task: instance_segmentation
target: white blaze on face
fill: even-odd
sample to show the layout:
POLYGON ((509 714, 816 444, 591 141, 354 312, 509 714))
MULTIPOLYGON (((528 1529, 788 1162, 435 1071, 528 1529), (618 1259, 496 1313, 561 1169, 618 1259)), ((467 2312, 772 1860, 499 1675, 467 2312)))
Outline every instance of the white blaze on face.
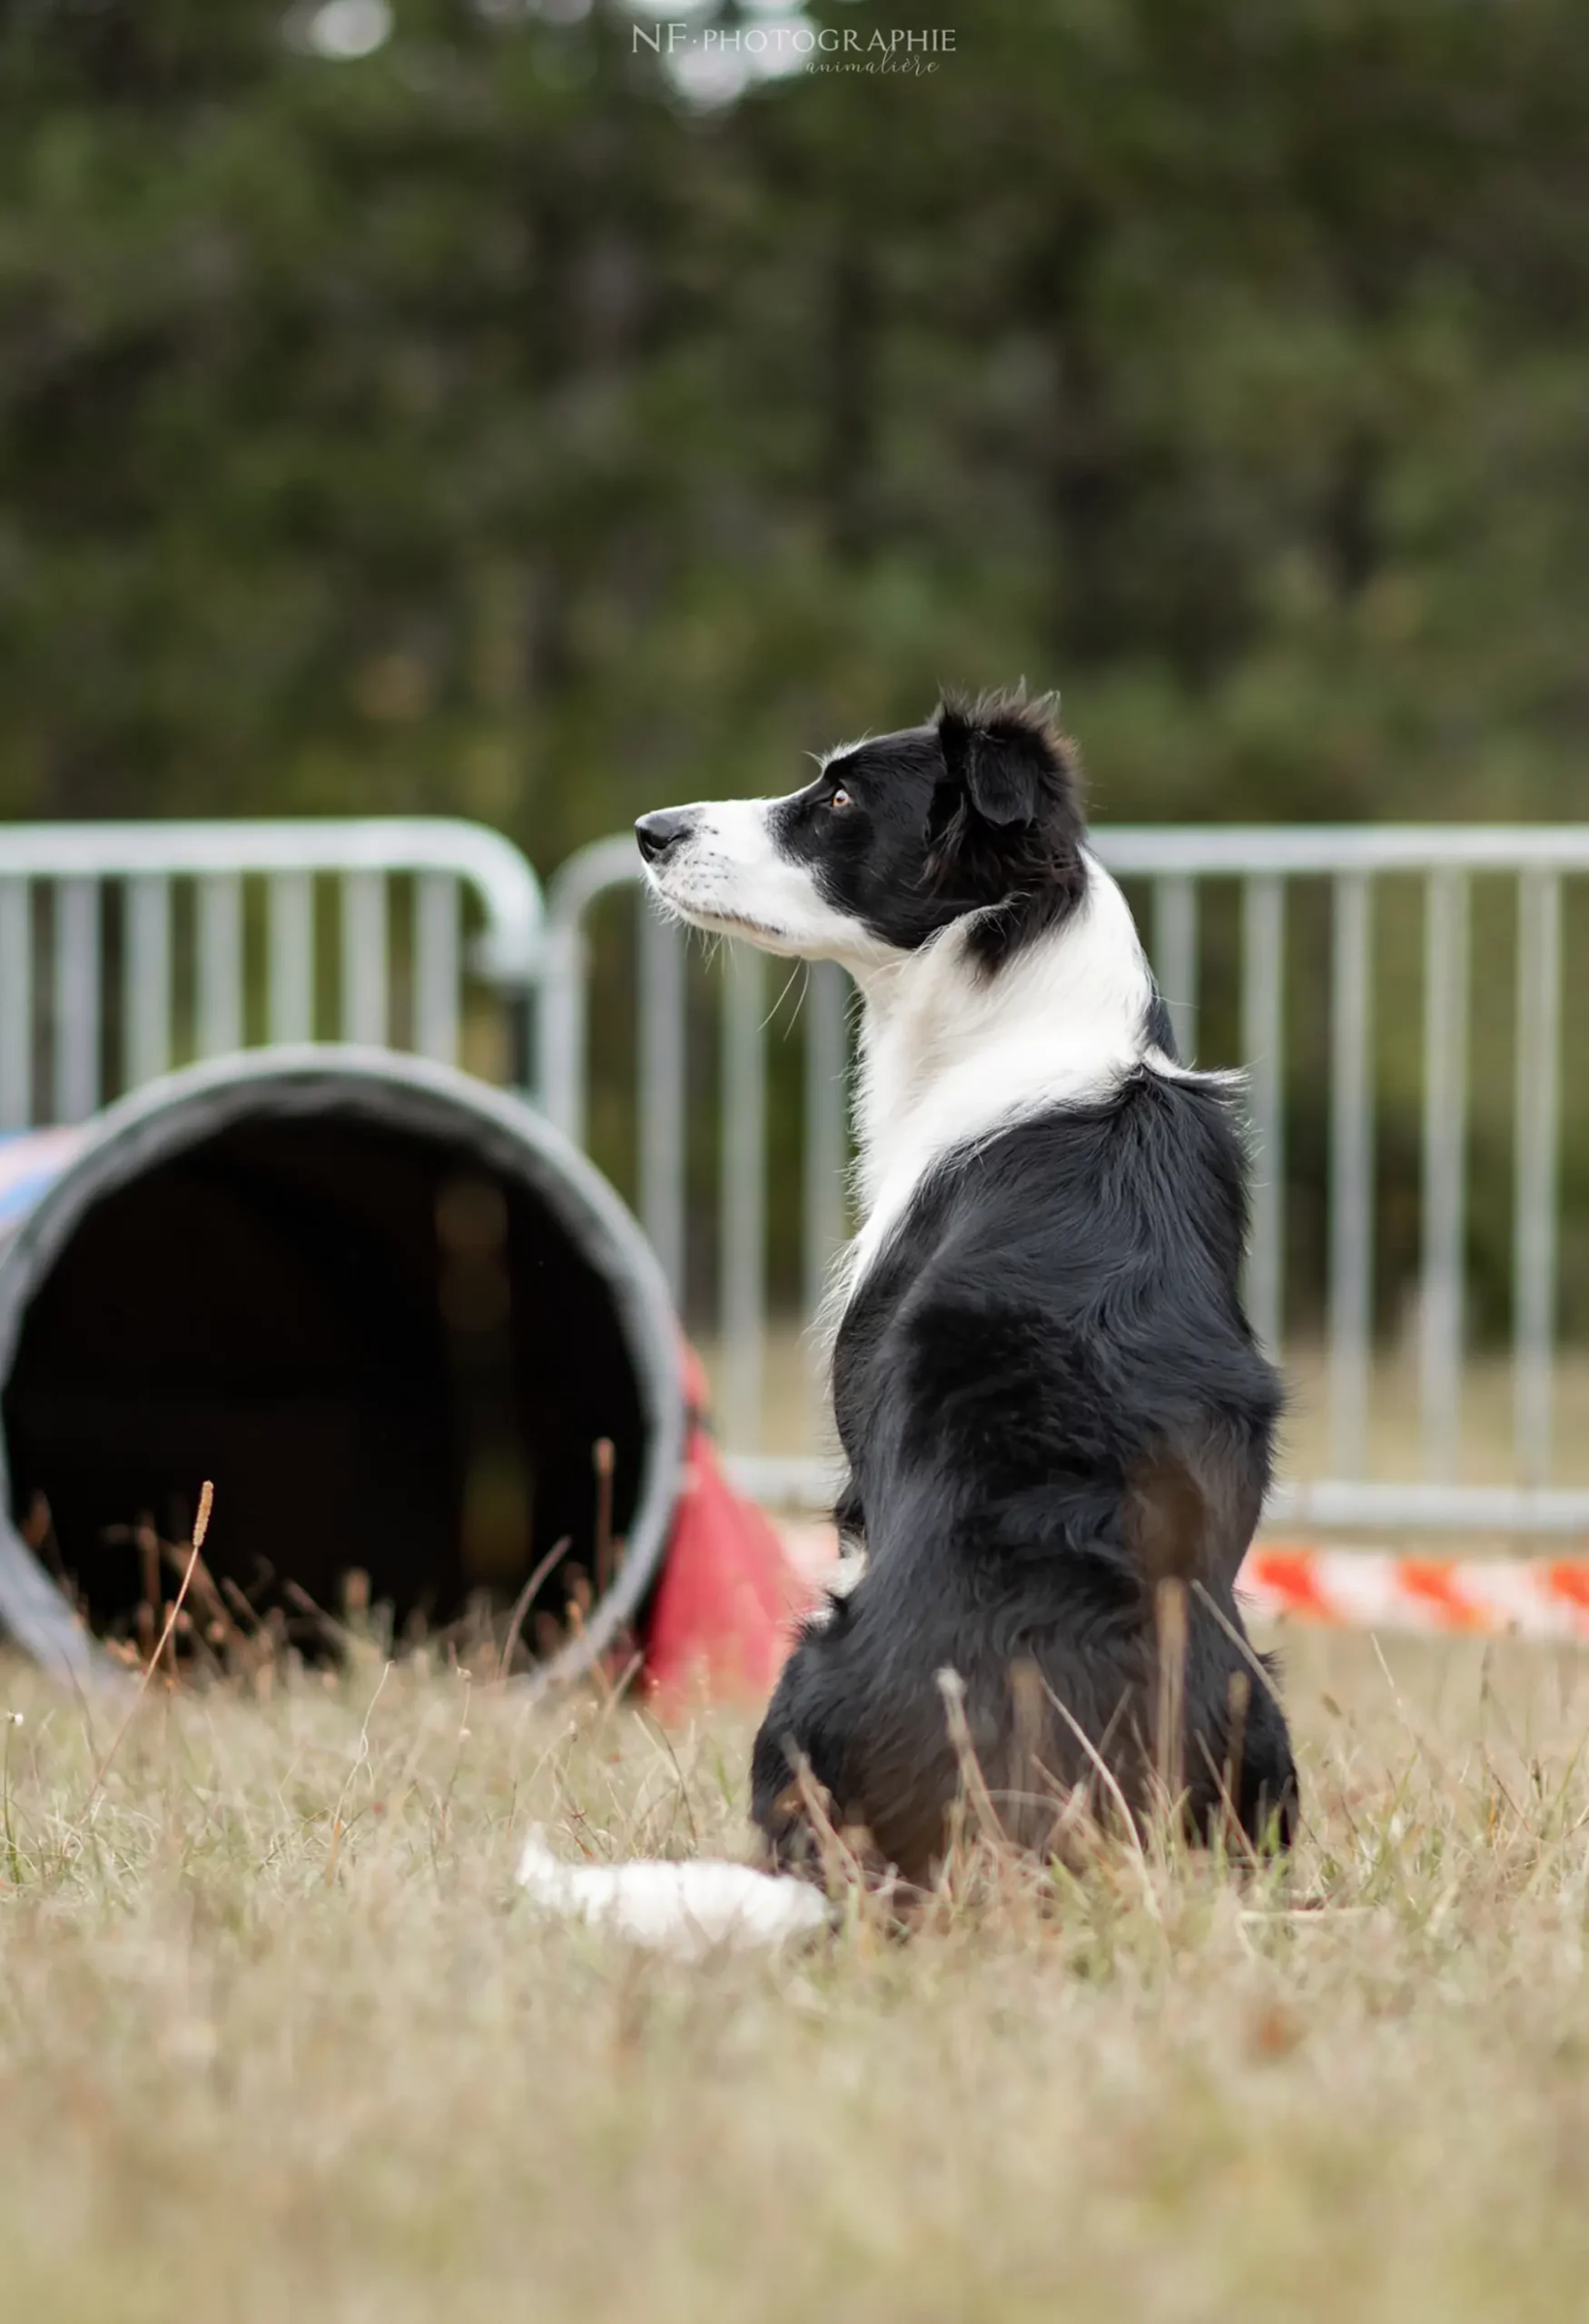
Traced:
POLYGON ((783 854, 775 842, 772 818, 781 801, 707 802, 681 811, 695 818, 693 827, 661 859, 644 867, 648 884, 663 904, 696 925, 745 939, 767 950, 787 956, 839 960, 854 968, 890 952, 857 921, 825 901, 809 867, 783 854))

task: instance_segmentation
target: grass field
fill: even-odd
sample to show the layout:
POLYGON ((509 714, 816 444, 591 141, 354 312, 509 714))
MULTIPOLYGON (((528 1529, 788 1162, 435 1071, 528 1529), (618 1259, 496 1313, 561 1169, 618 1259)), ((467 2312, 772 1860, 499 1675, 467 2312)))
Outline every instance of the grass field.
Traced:
POLYGON ((1309 1833, 1289 1874, 1243 1885, 1202 1865, 1114 1853, 1079 1883, 975 1874, 908 1945, 860 1916, 800 1958, 663 1961, 535 1917, 510 1877, 525 1825, 539 1818, 570 1854, 739 1846, 746 1720, 717 1712, 666 1738, 637 1714, 583 1696, 549 1713, 464 1678, 365 1664, 251 1701, 233 1692, 149 1698, 96 1787, 117 1718, 84 1713, 20 1667, 0 1666, 5 1828, 0 1871, 0 2314, 19 2319, 1195 2319, 1220 2316, 1377 2319, 1564 2319, 1589 2304, 1589 1988, 1584 1978, 1589 1663, 1532 1651, 1308 1639, 1292 1647, 1288 1684, 1305 1756, 1309 1833))

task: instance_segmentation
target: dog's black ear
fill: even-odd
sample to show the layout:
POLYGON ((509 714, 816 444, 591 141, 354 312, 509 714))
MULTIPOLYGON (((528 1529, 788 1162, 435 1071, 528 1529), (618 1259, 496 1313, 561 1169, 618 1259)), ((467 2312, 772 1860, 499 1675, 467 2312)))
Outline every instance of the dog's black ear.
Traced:
POLYGON ((1084 826, 1080 782, 1071 749, 1058 729, 1053 697, 1029 700, 1021 690, 974 699, 947 695, 933 719, 943 765, 927 812, 923 887, 953 913, 982 913, 969 940, 972 957, 989 972, 1071 911, 1085 892, 1084 826))
POLYGON ((1052 723, 1054 699, 1047 696, 1029 701, 1020 694, 970 700, 946 695, 934 719, 948 777, 982 822, 998 828, 1037 823, 1070 775, 1066 756, 1052 723))

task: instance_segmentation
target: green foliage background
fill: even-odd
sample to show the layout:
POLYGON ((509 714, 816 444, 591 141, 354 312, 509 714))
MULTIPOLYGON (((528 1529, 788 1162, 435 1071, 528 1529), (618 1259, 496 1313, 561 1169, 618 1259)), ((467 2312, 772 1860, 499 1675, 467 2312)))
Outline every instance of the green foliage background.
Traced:
MULTIPOLYGON (((955 50, 931 76, 792 75, 712 110, 685 101, 612 0, 396 0, 394 36, 356 62, 308 54, 281 0, 5 0, 0 28, 0 814, 451 810, 503 824, 546 872, 572 847, 666 798, 789 787, 808 747, 923 714, 940 680, 1060 683, 1108 818, 1569 816, 1584 812, 1589 519, 1589 19, 1561 0, 813 0, 812 23, 952 27, 955 50)), ((679 10, 697 34, 733 9, 679 10)))

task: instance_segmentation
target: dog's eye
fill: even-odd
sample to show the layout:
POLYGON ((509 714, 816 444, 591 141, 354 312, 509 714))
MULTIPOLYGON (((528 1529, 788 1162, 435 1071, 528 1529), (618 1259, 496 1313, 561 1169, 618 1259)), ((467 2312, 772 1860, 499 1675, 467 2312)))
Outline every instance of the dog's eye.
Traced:
POLYGON ((827 803, 833 811, 841 812, 850 809, 853 803, 850 795, 847 791, 841 787, 833 792, 827 803))

